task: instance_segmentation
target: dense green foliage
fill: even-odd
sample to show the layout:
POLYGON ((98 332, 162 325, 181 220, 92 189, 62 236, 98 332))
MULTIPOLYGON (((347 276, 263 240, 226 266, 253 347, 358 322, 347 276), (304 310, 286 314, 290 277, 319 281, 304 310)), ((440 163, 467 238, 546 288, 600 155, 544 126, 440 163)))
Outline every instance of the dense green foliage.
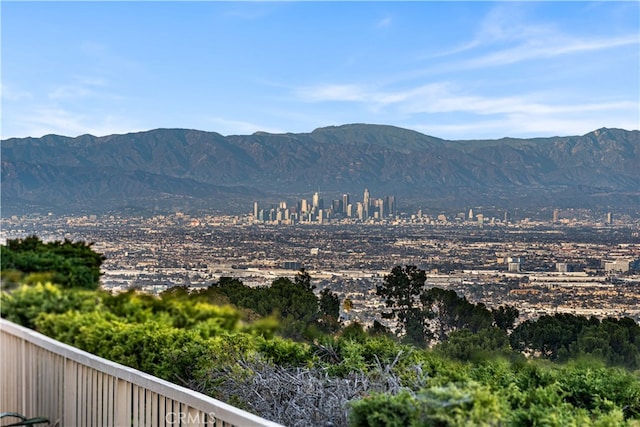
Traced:
POLYGON ((289 417, 306 417, 310 425, 394 426, 610 426, 640 425, 640 377, 629 369, 638 369, 638 325, 629 319, 589 319, 567 315, 547 316, 520 324, 509 336, 517 313, 507 307, 491 310, 438 288, 392 294, 390 288, 399 283, 408 289, 423 276, 419 270, 398 268, 385 281, 396 317, 430 338, 440 335, 446 338, 427 350, 425 336, 412 335, 413 340, 420 338, 420 346, 404 343, 380 324, 368 330, 354 322, 333 333, 326 328, 325 319, 334 317, 340 302, 327 290, 316 296, 308 275, 302 272, 293 280, 278 278, 269 287, 249 288, 236 279, 223 278, 205 290, 190 293, 187 288, 175 287, 157 297, 132 291, 118 294, 46 283, 25 283, 0 295, 1 316, 90 352, 208 394, 281 422, 291 421, 281 413, 292 411, 268 412, 291 403, 300 412, 289 417), (330 402, 339 409, 323 409, 331 419, 317 412, 318 405, 330 402), (520 350, 552 360, 526 358, 520 350), (310 408, 296 406, 304 397, 310 408))
POLYGON ((546 315, 534 321, 528 320, 522 323, 512 332, 510 337, 512 346, 518 350, 541 355, 552 360, 565 361, 583 356, 595 357, 613 365, 625 366, 634 369, 640 368, 640 326, 630 318, 615 319, 609 318, 602 320, 567 314, 557 314, 553 316, 546 315))
POLYGON ((3 273, 3 279, 10 278, 14 281, 30 274, 37 273, 35 280, 47 279, 64 287, 71 287, 89 289, 95 289, 99 287, 100 270, 104 257, 91 249, 91 245, 83 242, 72 242, 68 240, 43 243, 37 236, 30 236, 23 239, 9 239, 6 245, 0 246, 0 268, 3 273))
POLYGON ((455 291, 426 286, 426 273, 415 266, 396 266, 384 279, 383 283, 376 287, 376 293, 384 299, 385 304, 389 311, 383 314, 386 318, 397 319, 397 333, 403 336, 405 341, 414 345, 423 346, 430 343, 434 339, 440 342, 446 341, 451 333, 461 330, 467 330, 475 333, 496 326, 505 331, 512 327, 519 314, 516 308, 503 306, 490 311, 482 304, 472 304, 464 297, 458 296, 455 291))
POLYGON ((221 296, 226 297, 231 304, 255 312, 260 317, 273 316, 279 320, 281 334, 287 337, 300 340, 308 336, 321 319, 321 313, 318 299, 309 283, 308 275, 301 271, 294 281, 287 278, 276 279, 269 287, 248 287, 237 279, 223 277, 205 292, 208 298, 215 300, 221 296))

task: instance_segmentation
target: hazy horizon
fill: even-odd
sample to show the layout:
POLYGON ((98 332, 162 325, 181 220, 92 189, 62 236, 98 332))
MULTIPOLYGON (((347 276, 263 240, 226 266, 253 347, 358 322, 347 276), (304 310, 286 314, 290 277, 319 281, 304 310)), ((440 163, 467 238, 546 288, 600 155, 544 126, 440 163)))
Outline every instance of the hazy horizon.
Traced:
MULTIPOLYGON (((30 138, 39 139, 48 136, 56 136, 73 139, 88 136, 97 138, 152 132, 163 129, 168 130, 179 130, 210 133, 220 133, 214 130, 208 130, 189 128, 172 128, 162 127, 153 129, 119 132, 111 134, 99 135, 87 134, 89 133, 74 135, 46 134, 39 137, 28 136, 24 137, 9 137, 1 140, 22 139, 30 138)), ((389 126, 395 127, 397 126, 378 123, 346 123, 344 124, 328 125, 306 131, 295 133, 286 131, 273 133, 262 131, 257 131, 250 134, 220 134, 224 137, 237 136, 248 136, 254 133, 265 133, 274 135, 297 134, 308 134, 322 128, 327 128, 356 125, 389 126)), ((502 137, 490 138, 484 138, 483 140, 516 139, 527 139, 564 137, 583 136, 592 133, 601 129, 619 129, 627 132, 640 131, 640 129, 626 129, 607 127, 603 127, 589 131, 582 135, 552 135, 520 138, 507 135, 502 137)), ((441 138, 437 135, 426 134, 420 131, 416 131, 427 136, 439 138, 445 141, 465 141, 482 140, 471 136, 467 138, 453 139, 441 138)), ((402 128, 411 131, 415 130, 402 128)))

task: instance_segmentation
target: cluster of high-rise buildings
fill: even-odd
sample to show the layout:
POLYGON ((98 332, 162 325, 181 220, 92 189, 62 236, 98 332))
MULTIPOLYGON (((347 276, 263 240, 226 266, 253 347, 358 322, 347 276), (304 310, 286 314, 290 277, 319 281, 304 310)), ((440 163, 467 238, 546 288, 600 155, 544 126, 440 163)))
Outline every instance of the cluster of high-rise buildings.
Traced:
POLYGON ((291 223, 301 222, 314 223, 325 223, 337 219, 351 218, 357 220, 365 221, 369 219, 381 219, 395 216, 397 207, 395 196, 389 195, 382 198, 372 198, 369 190, 365 188, 362 201, 351 201, 350 194, 343 194, 341 198, 332 200, 326 204, 318 191, 314 193, 311 200, 301 199, 295 205, 291 205, 284 201, 279 202, 277 206, 272 206, 264 209, 256 200, 253 207, 253 216, 255 221, 291 223))
POLYGON ((382 221, 421 223, 436 225, 465 224, 483 227, 485 225, 507 225, 522 222, 526 223, 580 225, 598 223, 605 226, 614 226, 614 214, 608 211, 605 218, 600 217, 601 213, 576 212, 571 209, 564 211, 553 209, 552 216, 544 218, 548 213, 544 210, 537 214, 537 219, 532 220, 527 216, 517 219, 512 218, 506 209, 494 210, 491 215, 475 212, 471 207, 468 212, 426 213, 420 208, 413 214, 398 211, 397 200, 394 194, 379 198, 372 197, 368 189, 364 189, 361 200, 356 201, 352 200, 350 194, 343 194, 340 198, 329 201, 325 201, 317 190, 310 199, 303 198, 293 203, 285 201, 263 205, 256 200, 253 205, 252 220, 256 222, 274 223, 279 224, 314 223, 318 224, 338 222, 352 223, 361 222, 375 223, 382 221), (576 217, 582 215, 582 220, 576 217))

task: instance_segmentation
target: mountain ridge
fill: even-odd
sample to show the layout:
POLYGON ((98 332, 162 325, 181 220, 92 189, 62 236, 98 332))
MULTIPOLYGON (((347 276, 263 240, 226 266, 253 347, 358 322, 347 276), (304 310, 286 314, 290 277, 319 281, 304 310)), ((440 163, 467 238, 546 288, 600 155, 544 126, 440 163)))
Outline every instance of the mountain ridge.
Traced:
POLYGON ((190 208, 234 213, 249 212, 253 199, 275 200, 290 197, 308 197, 320 186, 329 196, 344 192, 360 194, 365 187, 376 197, 395 193, 405 205, 450 209, 490 204, 496 206, 549 206, 552 202, 569 207, 626 206, 640 203, 640 132, 613 128, 600 128, 581 136, 560 136, 544 138, 507 138, 484 140, 446 140, 393 126, 355 123, 317 128, 311 132, 274 134, 265 132, 224 136, 218 133, 191 129, 167 128, 97 137, 88 134, 74 137, 47 135, 40 138, 12 138, 1 141, 3 213, 30 211, 36 205, 56 211, 117 211, 123 206, 159 209, 178 209, 186 203, 190 208))

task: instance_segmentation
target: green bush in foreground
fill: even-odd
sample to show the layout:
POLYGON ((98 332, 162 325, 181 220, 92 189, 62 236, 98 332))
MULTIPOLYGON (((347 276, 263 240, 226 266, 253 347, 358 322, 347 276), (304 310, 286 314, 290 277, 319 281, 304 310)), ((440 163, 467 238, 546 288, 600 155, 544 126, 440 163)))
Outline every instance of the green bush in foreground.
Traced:
POLYGON ((502 425, 505 411, 499 398, 488 388, 473 382, 462 384, 452 383, 446 386, 429 387, 416 393, 404 392, 392 396, 380 394, 376 394, 358 401, 351 403, 350 425, 354 427, 395 426, 495 426, 502 425))
POLYGON ((105 257, 91 249, 92 243, 78 242, 72 242, 68 240, 44 243, 36 236, 30 236, 23 239, 8 239, 6 245, 0 245, 0 269, 4 272, 3 276, 12 280, 16 280, 31 273, 41 273, 48 274, 51 281, 67 288, 97 289, 100 285, 100 268, 105 257))

